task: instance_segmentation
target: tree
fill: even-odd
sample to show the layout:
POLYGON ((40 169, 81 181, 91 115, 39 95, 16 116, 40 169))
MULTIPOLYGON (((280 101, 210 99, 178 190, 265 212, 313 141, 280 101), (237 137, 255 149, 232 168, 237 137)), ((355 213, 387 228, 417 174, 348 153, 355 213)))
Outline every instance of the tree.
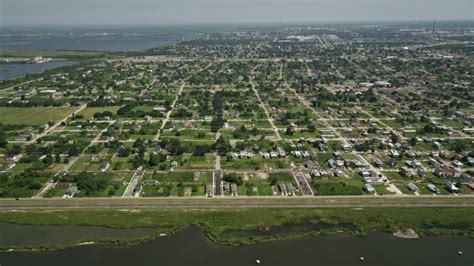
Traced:
POLYGON ((93 194, 93 193, 105 190, 107 187, 109 183, 109 177, 105 176, 98 176, 83 172, 83 173, 80 174, 74 177, 74 181, 77 183, 78 189, 85 193, 87 195, 93 194))
POLYGON ((390 138, 393 143, 398 143, 399 141, 399 136, 396 134, 392 132, 390 135, 390 138))
POLYGON ((194 149, 193 154, 197 156, 203 156, 207 153, 208 153, 212 150, 212 146, 207 144, 202 144, 200 145, 196 145, 194 149))
POLYGON ((163 162, 166 161, 166 156, 161 153, 150 153, 150 157, 148 163, 151 167, 158 165, 158 164, 163 162))
POLYGON ((6 147, 8 143, 8 141, 6 139, 5 135, 4 135, 0 133, 0 148, 6 148, 6 147))
POLYGON ((224 174, 223 180, 230 183, 234 183, 238 186, 242 185, 243 183, 242 178, 241 176, 237 176, 237 174, 226 174, 225 176, 224 174))
POLYGON ((315 132, 316 130, 316 129, 315 125, 311 124, 309 126, 308 124, 307 130, 310 132, 315 132))
POLYGON ((23 151, 23 149, 20 145, 16 144, 11 147, 12 148, 7 149, 6 154, 8 157, 12 157, 19 154, 23 151))
POLYGON ((119 157, 128 157, 130 154, 130 149, 122 146, 122 147, 119 148, 117 152, 119 157))
POLYGON ((230 152, 231 148, 230 144, 224 139, 222 135, 221 135, 218 140, 214 143, 213 147, 219 154, 219 155, 223 156, 230 152))
POLYGON ((43 163, 47 166, 48 166, 54 163, 54 160, 52 155, 50 154, 46 155, 43 159, 43 163))

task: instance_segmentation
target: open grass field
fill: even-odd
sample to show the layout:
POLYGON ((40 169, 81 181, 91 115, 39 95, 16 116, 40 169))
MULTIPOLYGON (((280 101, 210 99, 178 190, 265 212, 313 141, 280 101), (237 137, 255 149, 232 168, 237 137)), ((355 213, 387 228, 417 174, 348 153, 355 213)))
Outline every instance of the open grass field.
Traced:
POLYGON ((28 125, 35 126, 44 124, 50 121, 57 121, 62 119, 78 108, 74 107, 43 107, 27 108, 5 107, 0 107, 0 123, 6 124, 21 125, 28 125))

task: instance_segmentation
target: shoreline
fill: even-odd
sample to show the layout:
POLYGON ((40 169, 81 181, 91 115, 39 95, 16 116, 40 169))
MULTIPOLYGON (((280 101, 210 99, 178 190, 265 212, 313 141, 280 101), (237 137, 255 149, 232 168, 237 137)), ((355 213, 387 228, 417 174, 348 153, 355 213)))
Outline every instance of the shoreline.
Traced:
POLYGON ((328 209, 267 209, 229 210, 225 209, 199 210, 142 210, 138 212, 121 212, 116 210, 84 211, 48 211, 10 212, 0 211, 0 222, 40 226, 44 225, 55 226, 69 225, 88 226, 101 226, 105 227, 129 229, 141 227, 156 228, 163 226, 153 233, 140 237, 125 239, 119 239, 111 237, 85 238, 70 243, 39 246, 0 246, 0 252, 17 251, 56 251, 73 248, 84 243, 94 242, 93 245, 110 244, 124 246, 135 245, 150 241, 160 237, 166 237, 193 226, 199 227, 211 242, 225 246, 244 246, 262 242, 291 239, 301 237, 327 235, 342 233, 355 237, 362 237, 372 232, 388 233, 395 237, 406 239, 413 239, 415 235, 419 237, 430 236, 457 236, 474 238, 474 208, 412 208, 408 209, 400 208, 391 209, 375 208, 357 210, 340 208, 328 209), (249 232, 247 236, 224 236, 223 233, 232 231, 249 232), (305 224, 311 226, 319 226, 312 229, 300 228, 305 224), (240 216, 240 222, 227 222, 236 219, 240 216), (58 221, 57 217, 68 217, 58 221), (353 226, 346 226, 352 221, 353 226), (420 212, 417 218, 413 215, 420 212), (162 229, 165 225, 169 229, 162 229), (278 231, 279 227, 285 230, 278 231), (431 221, 425 218, 431 217, 431 221), (456 215, 462 213, 466 215, 456 215), (270 232, 275 229, 275 233, 270 232))
MULTIPOLYGON (((347 237, 366 237, 371 233, 383 233, 400 240, 411 240, 415 241, 423 238, 424 237, 445 237, 449 236, 456 237, 466 237, 470 239, 474 239, 473 237, 462 235, 452 234, 428 235, 413 237, 409 234, 403 235, 398 235, 399 231, 403 231, 403 229, 396 232, 374 231, 367 232, 363 234, 359 234, 356 232, 343 231, 339 230, 335 231, 320 231, 298 232, 290 234, 279 234, 266 237, 255 237, 252 242, 238 243, 239 244, 229 242, 224 238, 214 238, 206 232, 205 228, 195 225, 190 226, 190 227, 197 226, 203 233, 212 243, 225 247, 238 247, 247 246, 270 241, 281 241, 309 237, 334 236, 338 234, 342 234, 347 237)), ((29 252, 60 251, 71 249, 83 246, 98 246, 102 245, 125 246, 123 247, 138 245, 155 240, 162 237, 168 237, 185 230, 189 229, 189 227, 178 230, 164 231, 158 231, 142 237, 126 239, 102 238, 87 238, 79 241, 75 241, 70 243, 57 245, 33 246, 0 246, 0 253, 17 252, 29 252)))

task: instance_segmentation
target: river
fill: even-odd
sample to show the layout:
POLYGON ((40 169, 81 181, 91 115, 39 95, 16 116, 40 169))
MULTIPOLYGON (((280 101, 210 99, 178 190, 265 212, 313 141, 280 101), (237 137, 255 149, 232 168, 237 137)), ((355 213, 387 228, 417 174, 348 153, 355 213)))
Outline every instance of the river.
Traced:
POLYGON ((64 60, 62 61, 57 61, 35 64, 16 64, 12 63, 4 64, 0 64, 0 80, 8 79, 26 74, 32 74, 59 67, 71 65, 78 62, 72 61, 64 60))
POLYGON ((282 266, 305 265, 368 265, 385 266, 414 265, 418 266, 427 265, 472 266, 474 262, 474 240, 461 237, 425 237, 415 240, 407 240, 397 239, 388 234, 380 233, 372 233, 365 237, 352 237, 345 235, 338 235, 300 238, 286 240, 266 242, 242 247, 232 247, 216 245, 207 238, 199 228, 192 227, 171 236, 163 237, 142 244, 131 246, 97 245, 82 246, 62 251, 48 252, 12 252, 0 253, 0 265, 5 266, 15 265, 42 266, 66 265, 70 266, 89 265, 113 266, 128 265, 166 265, 181 266, 198 265, 215 266, 219 265, 234 266, 256 265, 256 259, 260 259, 262 265, 282 266), (462 250, 463 255, 457 254, 458 250, 462 250), (366 260, 359 260, 362 255, 366 260))

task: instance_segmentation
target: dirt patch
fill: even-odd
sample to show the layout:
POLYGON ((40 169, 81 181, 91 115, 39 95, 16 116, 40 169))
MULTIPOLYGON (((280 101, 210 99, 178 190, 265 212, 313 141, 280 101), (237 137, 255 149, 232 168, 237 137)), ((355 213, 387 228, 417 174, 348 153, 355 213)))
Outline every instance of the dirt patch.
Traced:
POLYGON ((412 229, 402 229, 404 230, 399 230, 393 233, 393 236, 398 238, 407 239, 416 239, 420 238, 418 234, 412 229))

